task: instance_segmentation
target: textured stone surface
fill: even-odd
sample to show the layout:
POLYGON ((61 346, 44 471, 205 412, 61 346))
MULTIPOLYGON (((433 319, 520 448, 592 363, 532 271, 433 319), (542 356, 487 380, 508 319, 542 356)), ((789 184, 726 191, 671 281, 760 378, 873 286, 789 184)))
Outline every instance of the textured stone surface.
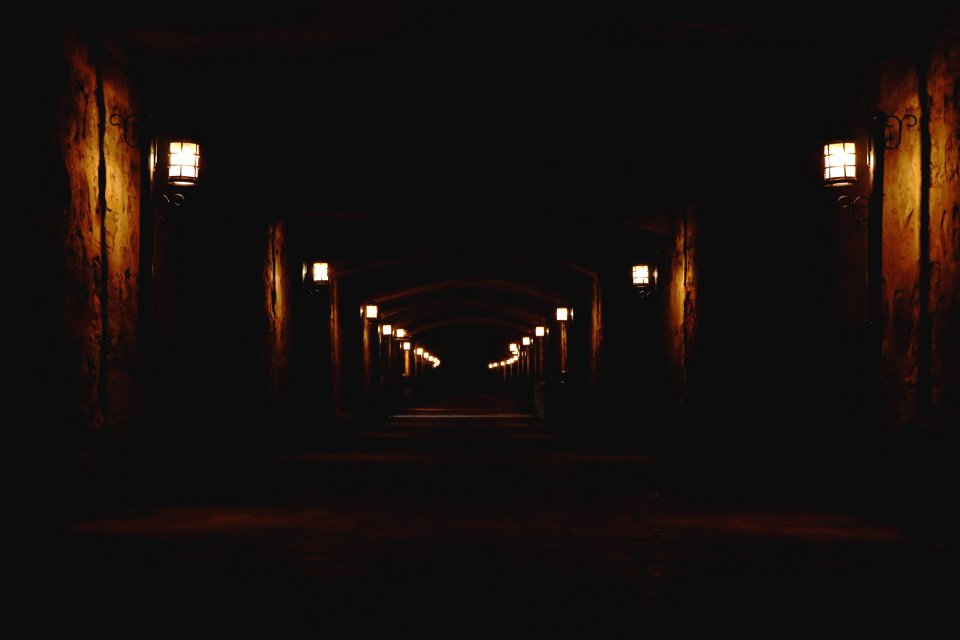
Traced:
POLYGON ((946 425, 957 422, 960 399, 960 43, 960 25, 953 24, 945 31, 932 47, 928 77, 929 123, 931 140, 930 237, 931 282, 928 303, 931 321, 931 387, 933 418, 936 424, 946 425))
MULTIPOLYGON (((888 416, 894 426, 901 426, 913 419, 917 409, 917 392, 920 318, 920 206, 921 182, 920 161, 921 139, 918 126, 908 130, 905 126, 899 148, 885 152, 884 183, 883 268, 882 316, 883 322, 883 382, 888 416)), ((906 115, 921 116, 915 67, 907 60, 890 60, 881 70, 878 109, 901 118, 906 115)))
POLYGON ((291 287, 296 277, 288 266, 289 261, 285 249, 285 225, 281 222, 277 222, 267 227, 267 242, 262 273, 265 296, 264 301, 264 315, 266 320, 264 342, 264 360, 267 378, 269 403, 276 409, 280 407, 285 400, 284 393, 287 387, 291 351, 289 302, 291 298, 291 287))
POLYGON ((673 244, 671 278, 669 282, 667 314, 670 364, 672 383, 682 403, 686 400, 690 391, 690 370, 694 354, 694 343, 696 331, 697 273, 697 249, 696 245, 697 229, 695 206, 692 206, 677 219, 673 237, 673 244))
POLYGON ((62 423, 50 426, 58 431, 57 451, 62 454, 61 486, 55 491, 65 496, 70 510, 84 510, 106 500, 117 490, 116 480, 123 471, 126 434, 133 419, 137 373, 137 338, 140 195, 139 150, 124 143, 120 129, 108 125, 111 113, 133 114, 139 110, 124 73, 100 50, 70 34, 60 38, 60 55, 50 60, 59 77, 53 92, 58 105, 48 125, 52 142, 46 180, 59 201, 40 214, 40 224, 58 264, 48 266, 52 283, 38 283, 52 299, 43 308, 58 311, 59 326, 44 325, 53 335, 40 336, 55 346, 44 350, 40 367, 46 373, 44 402, 59 408, 49 417, 62 423))
MULTIPOLYGON (((138 349, 136 342, 140 239, 140 149, 126 142, 121 128, 107 125, 104 130, 103 155, 106 171, 104 228, 105 232, 104 263, 107 271, 106 286, 108 309, 103 380, 108 401, 107 426, 121 433, 133 418, 138 349)), ((134 114, 140 111, 124 73, 109 65, 103 65, 101 69, 105 111, 104 120, 109 123, 111 114, 134 114)))
POLYGON ((79 395, 67 404, 79 409, 79 422, 86 428, 101 428, 105 422, 100 399, 100 379, 102 328, 101 303, 103 257, 101 253, 101 226, 97 210, 100 190, 98 174, 100 157, 100 121, 97 103, 97 74, 88 50, 83 44, 73 39, 64 41, 64 55, 69 77, 63 91, 59 128, 63 161, 69 183, 69 197, 61 222, 63 250, 64 297, 63 320, 67 351, 64 357, 77 357, 77 384, 73 388, 79 395))

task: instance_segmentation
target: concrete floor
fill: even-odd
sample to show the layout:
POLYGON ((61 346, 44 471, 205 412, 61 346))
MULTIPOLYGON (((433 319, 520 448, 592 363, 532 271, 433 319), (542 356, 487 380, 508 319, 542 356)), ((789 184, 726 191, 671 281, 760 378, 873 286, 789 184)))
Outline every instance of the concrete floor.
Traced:
POLYGON ((680 482, 670 463, 640 453, 592 450, 546 430, 535 421, 504 406, 473 414, 456 403, 399 417, 360 436, 338 451, 285 456, 255 469, 231 492, 156 506, 141 516, 88 521, 72 527, 51 546, 49 567, 41 570, 42 602, 52 605, 40 624, 136 637, 152 631, 219 634, 256 631, 286 635, 306 629, 364 636, 402 630, 449 636, 577 633, 605 637, 706 628, 778 637, 800 626, 830 637, 845 629, 888 628, 896 620, 910 624, 913 638, 955 608, 944 546, 913 538, 893 524, 833 509, 756 503, 709 488, 709 482, 680 482))

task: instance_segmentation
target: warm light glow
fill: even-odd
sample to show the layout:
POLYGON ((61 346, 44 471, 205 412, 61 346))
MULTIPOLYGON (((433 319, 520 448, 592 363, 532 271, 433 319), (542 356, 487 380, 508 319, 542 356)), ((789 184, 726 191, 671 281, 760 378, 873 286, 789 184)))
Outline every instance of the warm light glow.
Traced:
POLYGON ((417 348, 415 352, 417 356, 422 356, 424 351, 423 348, 417 348))
POLYGON ((407 337, 407 333, 405 329, 401 328, 397 328, 395 332, 395 336, 400 339, 407 337))
POLYGON ((517 353, 519 350, 517 343, 510 343, 509 346, 509 351, 512 353, 517 353))
POLYGON ((650 284, 650 269, 649 265, 640 264, 642 265, 635 265, 632 267, 633 277, 633 285, 645 286, 650 284))
POLYGON ((364 314, 366 318, 370 319, 374 319, 378 317, 378 309, 377 305, 366 305, 364 308, 364 314))
POLYGON ((557 321, 565 321, 569 320, 570 312, 569 308, 563 307, 558 307, 556 310, 556 317, 557 321))
POLYGON ((170 142, 168 157, 168 183, 179 186, 187 186, 197 183, 199 170, 199 145, 194 142, 183 140, 170 142))
POLYGON ((857 183, 856 168, 856 158, 855 141, 838 141, 824 145, 824 184, 832 186, 840 186, 851 185, 857 183))
POLYGON ((531 342, 531 338, 527 336, 523 336, 521 341, 523 346, 530 346, 531 342))
POLYGON ((411 349, 411 344, 409 341, 405 341, 404 343, 403 341, 402 347, 404 351, 410 351, 411 349))
POLYGON ((313 262, 311 267, 312 279, 314 283, 329 282, 329 266, 327 262, 313 262))
POLYGON ((545 327, 541 326, 537 326, 536 328, 535 326, 535 336, 538 337, 544 337, 545 335, 545 327))
POLYGON ((507 362, 504 360, 503 360, 499 363, 501 367, 506 366, 507 362))
POLYGON ((392 325, 388 324, 383 324, 381 328, 382 331, 382 335, 387 336, 388 336, 392 335, 393 331, 393 329, 392 325))

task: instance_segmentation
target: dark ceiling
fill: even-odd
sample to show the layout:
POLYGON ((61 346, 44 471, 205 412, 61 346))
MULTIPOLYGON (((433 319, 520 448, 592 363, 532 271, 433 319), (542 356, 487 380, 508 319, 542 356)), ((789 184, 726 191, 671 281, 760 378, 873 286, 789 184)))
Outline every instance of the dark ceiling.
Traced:
POLYGON ((356 299, 381 299, 386 316, 423 328, 423 338, 444 356, 469 341, 475 351, 469 361, 498 357, 507 333, 549 315, 554 302, 584 289, 574 274, 581 264, 588 269, 655 254, 673 213, 700 194, 740 184, 745 166, 751 162, 771 179, 790 151, 817 149, 823 118, 832 115, 822 96, 857 90, 858 73, 873 60, 920 33, 919 12, 902 12, 892 26, 885 15, 807 4, 800 11, 781 4, 749 11, 718 4, 706 9, 676 2, 652 8, 648 5, 533 9, 513 3, 388 2, 384 0, 341 0, 291 8, 282 4, 212 7, 185 6, 164 14, 121 8, 58 18, 100 31, 104 42, 125 57, 149 112, 166 130, 197 135, 205 146, 205 182, 218 200, 232 199, 223 216, 263 215, 293 219, 303 254, 330 260, 335 270, 381 264, 368 279, 352 278, 356 299), (459 279, 449 271, 452 264, 521 259, 530 254, 571 263, 567 273, 526 281, 523 265, 499 275, 485 269, 459 279), (521 294, 529 285, 542 288, 542 297, 521 294), (425 253, 440 256, 432 262, 417 263, 425 253))
MULTIPOLYGON (((255 9, 192 7, 186 12, 146 15, 120 11, 98 23, 139 70, 148 110, 163 117, 171 130, 196 130, 210 143, 209 170, 244 176, 247 188, 288 210, 378 212, 434 215, 451 209, 511 216, 594 209, 620 216, 661 210, 704 166, 717 164, 716 150, 729 143, 729 126, 747 117, 761 125, 777 109, 820 80, 833 32, 858 20, 852 12, 826 18, 821 12, 741 11, 673 3, 658 9, 631 7, 533 10, 512 4, 419 2, 366 1, 324 2, 290 8, 280 4, 255 9)), ((849 32, 845 44, 855 51, 862 28, 849 32)))

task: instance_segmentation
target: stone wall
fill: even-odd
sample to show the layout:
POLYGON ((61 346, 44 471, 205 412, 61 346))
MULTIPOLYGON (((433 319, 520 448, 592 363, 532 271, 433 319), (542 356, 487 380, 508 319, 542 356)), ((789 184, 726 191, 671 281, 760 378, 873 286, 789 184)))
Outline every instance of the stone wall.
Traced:
POLYGON ((697 322, 697 226, 695 205, 691 205, 678 216, 674 226, 670 273, 665 294, 667 300, 666 317, 669 366, 672 386, 682 407, 688 400, 691 392, 691 369, 694 357, 697 322))
POLYGON ((957 420, 958 377, 960 309, 960 161, 958 114, 958 93, 960 89, 960 48, 956 24, 941 31, 915 59, 893 58, 880 64, 877 109, 899 117, 912 114, 919 119, 918 127, 904 129, 900 147, 886 152, 884 183, 883 270, 883 358, 884 410, 890 427, 901 428, 910 425, 941 428, 957 420))
POLYGON ((124 70, 99 47, 73 34, 46 35, 35 42, 46 50, 38 54, 47 84, 37 97, 50 102, 44 108, 42 197, 35 201, 33 224, 43 265, 28 284, 33 288, 38 351, 32 367, 41 429, 55 439, 49 451, 57 466, 52 499, 63 500, 66 511, 75 515, 115 503, 118 498, 117 478, 126 473, 125 449, 134 414, 138 368, 137 326, 138 306, 140 191, 140 151, 126 142, 122 128, 110 125, 111 114, 134 114, 140 109, 124 70))
POLYGON ((267 244, 263 262, 264 310, 265 324, 263 360, 267 381, 267 396, 269 404, 273 410, 281 410, 286 400, 291 357, 291 321, 290 304, 293 292, 292 287, 300 273, 294 273, 287 251, 286 226, 283 222, 275 222, 267 227, 267 244))
POLYGON ((956 424, 960 416, 960 44, 960 26, 954 22, 933 42, 926 84, 930 141, 929 242, 930 282, 927 302, 930 320, 930 370, 932 423, 939 425, 956 424))

